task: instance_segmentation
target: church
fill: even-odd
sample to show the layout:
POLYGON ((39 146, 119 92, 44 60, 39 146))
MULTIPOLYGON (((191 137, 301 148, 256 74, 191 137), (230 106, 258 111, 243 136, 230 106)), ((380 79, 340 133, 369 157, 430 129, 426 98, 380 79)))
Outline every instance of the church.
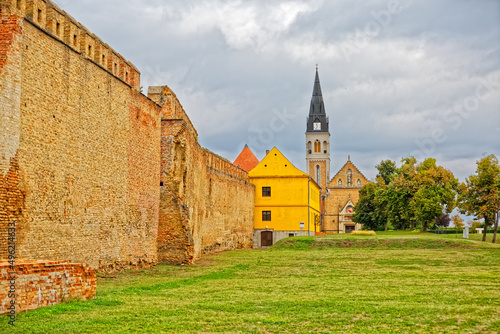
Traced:
POLYGON ((316 67, 315 79, 306 128, 306 171, 316 182, 321 188, 321 233, 348 233, 361 229, 361 225, 353 222, 351 218, 354 213, 354 207, 359 199, 359 190, 368 183, 367 179, 348 157, 347 161, 339 171, 330 179, 331 146, 330 139, 329 119, 326 113, 318 71, 316 67))

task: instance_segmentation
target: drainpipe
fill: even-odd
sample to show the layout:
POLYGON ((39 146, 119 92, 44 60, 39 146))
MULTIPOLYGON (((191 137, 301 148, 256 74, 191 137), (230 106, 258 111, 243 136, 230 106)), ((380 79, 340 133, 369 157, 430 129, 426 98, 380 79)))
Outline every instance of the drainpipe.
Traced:
POLYGON ((308 236, 310 236, 310 184, 311 176, 309 176, 308 183, 308 236))

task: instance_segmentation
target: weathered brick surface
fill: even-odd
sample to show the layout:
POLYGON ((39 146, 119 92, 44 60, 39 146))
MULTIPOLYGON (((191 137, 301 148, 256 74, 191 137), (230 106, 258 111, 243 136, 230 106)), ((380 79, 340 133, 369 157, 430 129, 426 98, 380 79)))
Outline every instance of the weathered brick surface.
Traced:
MULTIPOLYGON (((91 269, 89 265, 83 264, 76 264, 69 261, 32 261, 18 260, 14 268, 15 273, 15 291, 16 295, 15 302, 16 313, 52 305, 71 300, 88 300, 95 297, 97 279, 95 270, 91 269)), ((11 299, 8 292, 11 291, 11 281, 9 281, 12 277, 10 266, 7 262, 0 262, 0 314, 4 314, 9 312, 8 308, 11 304, 11 299)))
POLYGON ((153 87, 150 91, 150 98, 163 104, 163 111, 161 149, 161 192, 158 240, 158 254, 159 262, 178 263, 189 263, 206 253, 222 250, 252 247, 254 204, 254 186, 249 183, 248 173, 225 159, 203 148, 198 144, 196 132, 174 94, 165 86, 162 96, 155 94, 160 90, 153 87))
POLYGON ((68 15, 52 5, 50 1, 35 0, 22 3, 21 9, 17 9, 17 1, 0 3, 2 24, 0 34, 0 94, 1 104, 0 111, 2 144, 0 153, 0 257, 6 258, 5 249, 6 224, 14 220, 18 229, 16 237, 18 257, 33 259, 67 259, 90 264, 92 268, 105 272, 157 264, 156 246, 159 205, 160 137, 160 106, 138 92, 139 74, 134 67, 68 15), (38 18, 39 7, 42 11, 38 18))

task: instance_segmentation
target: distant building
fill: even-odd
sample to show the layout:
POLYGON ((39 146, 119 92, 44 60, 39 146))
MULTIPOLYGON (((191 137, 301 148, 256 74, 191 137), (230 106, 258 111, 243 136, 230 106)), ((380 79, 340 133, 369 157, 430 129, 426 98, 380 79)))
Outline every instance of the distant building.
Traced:
POLYGON ((323 213, 322 228, 322 232, 345 233, 349 233, 352 231, 361 229, 361 224, 354 223, 351 218, 354 213, 354 207, 359 199, 359 191, 368 181, 366 178, 350 160, 350 156, 344 165, 337 173, 328 184, 327 188, 328 196, 325 201, 325 209, 323 213))
POLYGON ((269 246, 281 239, 292 236, 305 235, 313 235, 320 230, 320 186, 307 174, 294 167, 278 149, 273 148, 259 164, 249 172, 250 182, 254 184, 256 191, 255 204, 254 247, 262 247, 269 246))
POLYGON ((247 171, 248 172, 254 168, 258 165, 259 161, 247 145, 246 144, 244 148, 242 151, 236 159, 233 164, 247 171))
POLYGON ((351 231, 361 229, 361 225, 353 223, 351 218, 354 213, 354 207, 359 198, 359 191, 364 184, 368 183, 367 179, 350 160, 350 157, 338 173, 330 180, 330 142, 329 121, 324 104, 317 67, 316 72, 309 113, 307 120, 306 131, 306 163, 307 173, 321 186, 321 232, 332 233, 350 233, 351 231))

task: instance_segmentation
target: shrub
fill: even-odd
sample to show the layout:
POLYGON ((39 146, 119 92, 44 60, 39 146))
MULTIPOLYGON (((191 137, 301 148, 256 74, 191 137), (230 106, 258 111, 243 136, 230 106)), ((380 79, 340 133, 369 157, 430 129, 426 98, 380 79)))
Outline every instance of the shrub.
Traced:
POLYGON ((376 234, 376 232, 371 230, 369 231, 359 230, 361 231, 352 231, 351 234, 352 235, 371 236, 377 235, 376 234))

